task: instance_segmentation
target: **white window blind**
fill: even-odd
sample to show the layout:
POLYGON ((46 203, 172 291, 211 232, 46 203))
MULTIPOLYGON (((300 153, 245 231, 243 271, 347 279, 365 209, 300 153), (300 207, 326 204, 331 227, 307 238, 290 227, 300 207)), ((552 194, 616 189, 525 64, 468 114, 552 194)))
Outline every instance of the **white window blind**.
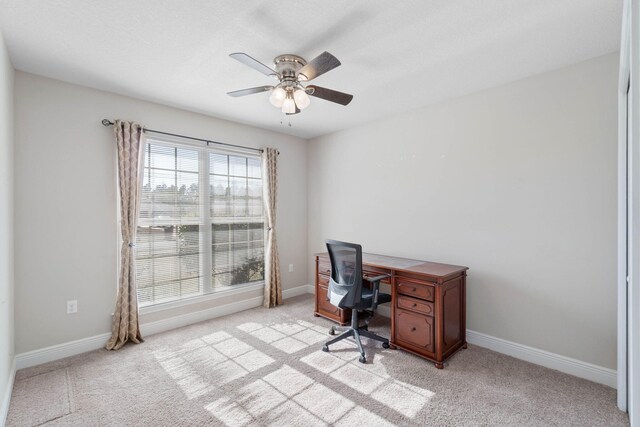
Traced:
POLYGON ((259 158, 211 151, 207 149, 181 146, 150 140, 145 147, 144 179, 136 245, 136 268, 139 306, 146 306, 183 299, 253 282, 264 280, 264 218, 262 196, 261 163, 259 158))

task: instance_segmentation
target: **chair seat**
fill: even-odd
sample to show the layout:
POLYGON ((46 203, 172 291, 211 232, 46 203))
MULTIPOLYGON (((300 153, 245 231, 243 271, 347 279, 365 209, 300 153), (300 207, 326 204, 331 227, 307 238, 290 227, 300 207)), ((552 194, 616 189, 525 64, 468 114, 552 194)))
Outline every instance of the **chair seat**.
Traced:
MULTIPOLYGON (((362 291, 362 301, 367 301, 369 306, 371 305, 371 299, 373 298, 373 294, 372 290, 364 288, 362 291)), ((390 303, 391 299, 391 295, 389 294, 383 293, 379 293, 378 296, 378 304, 390 303)))

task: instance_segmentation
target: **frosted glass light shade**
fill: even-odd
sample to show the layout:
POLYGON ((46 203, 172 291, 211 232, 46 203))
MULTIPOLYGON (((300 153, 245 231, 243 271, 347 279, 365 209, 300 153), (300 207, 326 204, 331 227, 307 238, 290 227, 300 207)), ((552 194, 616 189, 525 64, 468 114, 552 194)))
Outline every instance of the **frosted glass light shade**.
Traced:
POLYGON ((294 99, 297 106, 300 110, 302 110, 308 107, 310 103, 310 99, 306 92, 304 90, 298 89, 294 91, 294 99))
POLYGON ((286 91, 282 88, 280 87, 276 87, 278 88, 273 89, 269 98, 270 103, 274 106, 278 108, 282 107, 284 101, 286 97, 286 91))
POLYGON ((296 106, 293 98, 288 97, 283 101, 282 108, 282 112, 287 114, 291 114, 295 113, 296 109, 296 106))

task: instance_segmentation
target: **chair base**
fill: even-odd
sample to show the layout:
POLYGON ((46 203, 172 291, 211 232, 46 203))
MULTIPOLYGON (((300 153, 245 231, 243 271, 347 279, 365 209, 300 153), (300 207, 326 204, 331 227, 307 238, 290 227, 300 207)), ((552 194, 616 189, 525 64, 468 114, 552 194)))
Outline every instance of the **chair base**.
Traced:
POLYGON ((332 326, 329 332, 330 335, 335 335, 336 331, 343 331, 343 333, 325 343, 322 349, 323 351, 328 352, 330 347, 328 346, 350 337, 353 337, 356 343, 358 350, 362 356, 358 359, 362 363, 366 363, 366 356, 360 337, 363 336, 383 343, 382 344, 383 348, 389 348, 389 340, 372 332, 368 331, 368 324, 372 314, 365 321, 365 325, 361 326, 358 325, 358 312, 353 309, 352 316, 352 322, 350 326, 332 326))

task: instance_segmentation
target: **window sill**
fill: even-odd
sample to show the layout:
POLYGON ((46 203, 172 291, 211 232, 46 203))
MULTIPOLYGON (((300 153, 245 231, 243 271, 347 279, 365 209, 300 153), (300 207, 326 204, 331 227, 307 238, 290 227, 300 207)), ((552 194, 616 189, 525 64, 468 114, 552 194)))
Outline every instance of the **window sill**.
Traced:
POLYGON ((188 306, 207 301, 210 301, 234 295, 245 293, 264 288, 264 281, 261 281, 248 284, 231 286, 216 290, 208 294, 191 297, 185 299, 141 307, 139 309, 139 314, 145 314, 159 312, 175 308, 188 306))

